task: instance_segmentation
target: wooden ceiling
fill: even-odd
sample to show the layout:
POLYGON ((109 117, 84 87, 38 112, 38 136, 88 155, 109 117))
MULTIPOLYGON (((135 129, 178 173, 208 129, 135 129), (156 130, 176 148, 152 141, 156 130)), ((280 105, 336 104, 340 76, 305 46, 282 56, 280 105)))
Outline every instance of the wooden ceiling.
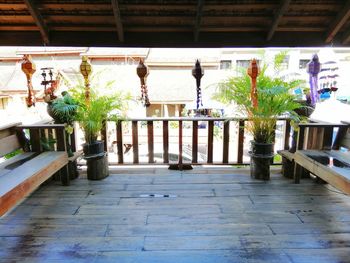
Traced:
POLYGON ((19 45, 32 46, 36 45, 67 46, 93 46, 162 47, 265 47, 278 46, 282 47, 335 46, 350 46, 350 0, 238 0, 234 1, 200 0, 44 0, 0 0, 0 45, 19 45))

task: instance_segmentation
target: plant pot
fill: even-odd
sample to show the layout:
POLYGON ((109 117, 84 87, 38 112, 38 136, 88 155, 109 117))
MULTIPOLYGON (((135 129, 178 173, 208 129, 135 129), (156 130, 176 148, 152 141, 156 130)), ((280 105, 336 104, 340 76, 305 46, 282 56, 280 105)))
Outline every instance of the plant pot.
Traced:
POLYGON ((251 148, 250 150, 252 154, 257 155, 270 155, 274 153, 274 144, 272 143, 260 143, 253 141, 251 141, 251 148))
POLYGON ((270 162, 271 157, 266 158, 264 157, 258 156, 260 157, 255 156, 251 156, 250 163, 250 165, 251 177, 255 179, 262 180, 269 180, 270 178, 270 166, 271 160, 270 162))
POLYGON ((92 143, 86 143, 82 145, 83 147, 83 151, 85 156, 93 155, 103 153, 104 151, 104 142, 102 141, 96 141, 92 143))
POLYGON ((274 144, 270 143, 258 143, 254 141, 251 141, 251 151, 249 152, 250 158, 251 156, 250 163, 251 177, 255 179, 262 180, 269 180, 270 178, 270 169, 271 159, 273 158, 274 154, 273 147, 274 149, 274 144))
POLYGON ((104 153, 97 154, 95 155, 85 156, 85 158, 87 162, 87 179, 90 180, 100 180, 105 178, 110 175, 109 174, 108 163, 108 157, 106 152, 102 152, 104 153))

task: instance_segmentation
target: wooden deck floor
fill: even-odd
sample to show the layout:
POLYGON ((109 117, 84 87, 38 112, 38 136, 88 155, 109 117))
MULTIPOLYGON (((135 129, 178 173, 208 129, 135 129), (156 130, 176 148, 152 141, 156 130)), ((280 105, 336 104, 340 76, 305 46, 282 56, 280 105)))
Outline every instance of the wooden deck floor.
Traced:
POLYGON ((253 262, 328 262, 350 262, 350 197, 337 193, 335 189, 327 185, 317 184, 310 180, 303 180, 299 186, 275 172, 270 182, 251 180, 247 171, 233 168, 196 168, 191 171, 178 172, 160 168, 121 170, 102 181, 88 181, 83 178, 75 180, 70 187, 64 187, 53 181, 39 189, 8 215, 0 219, 0 262, 129 262, 173 263, 196 262, 200 263, 253 262), (149 198, 148 194, 155 194, 149 198))

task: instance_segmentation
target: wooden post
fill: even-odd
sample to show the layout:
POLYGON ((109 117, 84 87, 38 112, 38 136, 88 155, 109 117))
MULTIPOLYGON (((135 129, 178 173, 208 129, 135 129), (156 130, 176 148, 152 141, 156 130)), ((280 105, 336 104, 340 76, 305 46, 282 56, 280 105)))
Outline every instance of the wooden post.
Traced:
POLYGON ((123 163, 123 144, 122 127, 122 121, 117 121, 117 142, 118 158, 118 163, 121 164, 123 163))
POLYGON ((194 120, 193 122, 192 129, 192 163, 198 163, 198 121, 194 120))
POLYGON ((228 121, 224 121, 223 124, 224 124, 223 129, 223 163, 228 163, 229 155, 229 139, 230 133, 229 135, 230 122, 228 121))
POLYGON ((169 133, 168 126, 169 128, 168 122, 169 121, 165 120, 163 122, 163 162, 165 163, 169 163, 169 133))
POLYGON ((208 123, 208 138, 207 155, 207 163, 213 163, 213 145, 214 125, 214 121, 209 120, 208 123))
POLYGON ((133 163, 135 164, 139 163, 139 157, 138 140, 138 122, 136 121, 132 121, 132 136, 133 154, 133 163))
POLYGON ((237 162, 238 164, 242 164, 243 162, 243 157, 244 139, 244 130, 245 122, 244 120, 240 120, 239 122, 238 133, 238 145, 237 158, 237 162))

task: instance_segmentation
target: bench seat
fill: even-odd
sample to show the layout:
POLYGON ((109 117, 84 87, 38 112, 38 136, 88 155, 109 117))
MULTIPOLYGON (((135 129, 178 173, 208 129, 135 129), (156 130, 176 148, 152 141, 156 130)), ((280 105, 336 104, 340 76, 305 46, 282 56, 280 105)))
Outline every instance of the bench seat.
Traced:
POLYGON ((10 159, 1 164, 0 171, 0 216, 7 212, 12 207, 19 203, 22 199, 34 191, 39 186, 68 163, 67 153, 63 151, 52 152, 43 152, 33 157, 32 153, 25 153, 10 159), (16 166, 15 163, 29 157, 33 158, 21 164, 17 167, 13 167, 13 169, 8 169, 9 167, 16 166))
POLYGON ((332 150, 328 151, 324 150, 298 150, 294 155, 294 160, 297 164, 301 166, 310 172, 345 193, 350 195, 350 151, 344 152, 340 150, 332 150))

